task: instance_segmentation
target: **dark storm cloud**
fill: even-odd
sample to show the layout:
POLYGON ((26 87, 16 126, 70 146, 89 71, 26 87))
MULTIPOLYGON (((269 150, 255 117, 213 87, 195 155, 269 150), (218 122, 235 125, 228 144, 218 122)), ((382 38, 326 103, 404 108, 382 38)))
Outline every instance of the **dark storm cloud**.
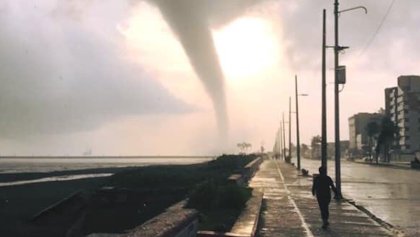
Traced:
POLYGON ((195 72, 202 82, 213 102, 220 133, 223 135, 228 131, 228 118, 224 85, 224 77, 215 48, 211 32, 211 27, 216 27, 225 24, 239 16, 250 7, 263 1, 247 0, 230 0, 232 1, 218 0, 153 0, 152 2, 159 8, 164 18, 175 34, 183 47, 195 72))
POLYGON ((94 129, 121 116, 157 113, 182 113, 190 111, 191 107, 171 95, 137 65, 132 65, 123 59, 117 43, 121 40, 115 26, 122 17, 123 8, 108 8, 118 13, 107 14, 102 5, 96 9, 92 7, 89 11, 98 11, 105 14, 97 16, 102 19, 67 16, 79 16, 79 11, 69 11, 69 14, 57 14, 63 8, 57 8, 55 4, 40 6, 10 1, 0 7, 2 12, 0 19, 0 112, 0 133, 2 137, 18 137, 37 134, 71 132, 94 129))
MULTIPOLYGON (((167 112, 171 113, 187 111, 189 107, 172 97, 139 68, 121 60, 118 50, 119 37, 115 27, 117 23, 127 18, 131 5, 140 1, 105 2, 92 0, 82 1, 78 0, 58 1, 51 0, 37 3, 7 1, 0 6, 1 11, 5 12, 1 17, 2 36, 0 48, 4 53, 0 56, 1 65, 0 74, 4 85, 0 90, 0 108, 7 114, 0 119, 0 132, 5 136, 28 133, 61 132, 90 129, 118 116, 130 114, 159 113, 167 112)), ((227 111, 224 90, 224 77, 215 50, 211 33, 211 28, 219 27, 245 13, 247 9, 265 0, 234 0, 230 1, 214 0, 179 0, 175 1, 157 0, 152 2, 159 7, 163 16, 181 43, 196 73, 201 80, 213 102, 220 130, 227 131, 227 111)))
POLYGON ((193 68, 198 76, 202 81, 209 95, 213 102, 220 131, 224 134, 227 130, 228 124, 225 94, 224 89, 224 78, 214 45, 213 39, 211 33, 208 23, 208 18, 206 12, 206 6, 198 1, 184 0, 179 1, 155 1, 168 24, 177 36, 185 51, 193 68))

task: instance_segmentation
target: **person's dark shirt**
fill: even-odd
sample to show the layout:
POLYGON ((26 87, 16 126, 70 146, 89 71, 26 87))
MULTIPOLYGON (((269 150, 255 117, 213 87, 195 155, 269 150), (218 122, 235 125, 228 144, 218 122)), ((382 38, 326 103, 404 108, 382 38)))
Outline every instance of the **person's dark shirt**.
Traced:
POLYGON ((319 175, 314 178, 312 190, 312 194, 315 195, 316 193, 317 197, 320 197, 331 198, 331 188, 334 192, 335 194, 336 190, 334 184, 332 180, 329 176, 325 175, 319 175))

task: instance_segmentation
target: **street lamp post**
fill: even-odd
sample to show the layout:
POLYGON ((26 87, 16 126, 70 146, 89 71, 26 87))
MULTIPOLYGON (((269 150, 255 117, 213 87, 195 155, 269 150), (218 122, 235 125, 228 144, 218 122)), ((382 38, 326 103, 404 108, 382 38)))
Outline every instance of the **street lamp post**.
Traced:
POLYGON ((335 29, 335 33, 334 56, 334 75, 335 81, 334 93, 335 113, 335 164, 336 180, 337 192, 336 199, 342 199, 341 190, 341 176, 340 153, 340 144, 339 111, 339 91, 338 74, 338 70, 337 72, 339 61, 338 28, 338 13, 339 5, 338 0, 335 0, 334 7, 335 29))
POLYGON ((340 13, 357 9, 364 9, 367 14, 367 10, 364 6, 359 6, 339 11, 339 0, 334 0, 334 32, 335 36, 334 51, 334 75, 335 81, 334 79, 335 88, 334 86, 335 118, 335 164, 336 180, 337 192, 336 199, 342 199, 341 186, 341 166, 340 153, 341 155, 340 146, 340 131, 339 124, 340 126, 339 109, 339 84, 343 84, 343 81, 339 80, 339 52, 344 49, 349 47, 345 47, 339 46, 339 33, 338 28, 339 30, 338 18, 340 13))
POLYGON ((326 11, 327 10, 323 9, 323 27, 322 48, 322 114, 321 121, 322 119, 321 125, 322 129, 321 134, 321 165, 327 169, 327 134, 326 113, 327 113, 326 108, 326 11))
POLYGON ((301 168, 300 146, 300 142, 299 123, 299 117, 298 98, 298 90, 297 77, 295 74, 295 88, 296 112, 296 146, 297 164, 297 169, 300 170, 301 168))
POLYGON ((285 131, 285 124, 284 117, 284 113, 283 111, 282 117, 282 121, 283 125, 282 127, 283 129, 282 128, 283 135, 282 133, 283 137, 283 157, 285 161, 286 159, 286 146, 285 131))
POLYGON ((300 170, 301 168, 301 164, 300 145, 300 139, 299 114, 299 104, 298 97, 301 96, 307 96, 307 94, 299 94, 298 91, 298 86, 297 77, 295 74, 295 91, 296 109, 296 146, 297 164, 297 169, 300 170))
POLYGON ((291 111, 292 113, 291 108, 291 98, 289 95, 289 131, 288 129, 289 133, 288 139, 289 141, 289 151, 288 153, 289 161, 291 161, 291 111))
POLYGON ((280 121, 279 137, 279 159, 283 157, 283 137, 282 133, 283 134, 282 130, 283 130, 282 126, 282 122, 280 121))

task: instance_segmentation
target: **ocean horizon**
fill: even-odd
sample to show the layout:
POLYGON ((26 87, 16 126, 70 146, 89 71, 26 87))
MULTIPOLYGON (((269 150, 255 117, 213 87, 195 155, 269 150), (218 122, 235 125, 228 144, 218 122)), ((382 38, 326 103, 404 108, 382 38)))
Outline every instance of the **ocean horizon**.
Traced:
POLYGON ((214 159, 216 156, 2 156, 0 159, 0 173, 46 172, 60 171, 64 170, 102 168, 119 167, 136 166, 174 164, 190 164, 203 162, 214 159))
POLYGON ((83 175, 59 175, 49 176, 49 178, 34 179, 29 181, 24 181, 16 180, 4 182, 0 182, 0 187, 8 186, 21 185, 31 183, 54 181, 62 181, 86 178, 102 177, 106 175, 112 175, 112 173, 108 173, 92 172, 96 170, 114 168, 120 168, 139 167, 153 165, 171 165, 194 164, 209 161, 215 158, 215 156, 109 156, 105 157, 91 156, 69 156, 53 156, 28 156, 10 157, 0 157, 0 175, 22 174, 29 173, 44 173, 46 174, 54 172, 92 170, 91 174, 87 173, 83 175))

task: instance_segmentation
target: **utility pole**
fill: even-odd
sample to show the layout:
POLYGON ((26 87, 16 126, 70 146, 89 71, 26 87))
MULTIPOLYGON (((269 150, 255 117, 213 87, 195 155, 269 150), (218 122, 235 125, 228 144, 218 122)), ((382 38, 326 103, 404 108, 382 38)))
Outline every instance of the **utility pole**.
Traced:
POLYGON ((297 164, 297 168, 300 172, 301 166, 300 147, 300 141, 299 124, 299 112, 298 103, 299 105, 298 98, 299 94, 298 93, 298 88, 297 75, 295 75, 295 87, 296 113, 296 146, 297 164))
POLYGON ((285 126, 284 115, 284 111, 282 115, 283 129, 282 128, 283 132, 283 152, 284 160, 286 160, 286 146, 285 131, 285 126))
POLYGON ((341 190, 341 174, 340 141, 340 128, 339 105, 339 84, 338 77, 339 55, 339 32, 338 26, 339 8, 339 4, 338 0, 335 0, 334 7, 334 12, 335 24, 334 26, 335 30, 334 59, 334 69, 335 81, 334 86, 335 118, 335 173, 336 177, 337 195, 336 199, 342 199, 341 190))
POLYGON ((327 134, 326 113, 326 11, 327 10, 323 9, 323 27, 322 48, 322 119, 321 146, 321 165, 327 168, 327 134))
POLYGON ((279 135, 279 159, 283 157, 283 145, 282 130, 282 123, 280 120, 280 127, 278 137, 279 135))
POLYGON ((289 95, 289 137, 288 135, 289 143, 289 150, 288 155, 291 162, 291 157, 292 159, 291 154, 291 98, 289 95))
POLYGON ((341 13, 358 9, 363 9, 367 15, 367 9, 363 6, 358 6, 343 10, 339 11, 339 4, 338 0, 334 0, 334 32, 335 36, 334 51, 334 93, 335 101, 334 99, 335 107, 335 164, 336 180, 337 192, 336 199, 342 199, 341 184, 341 162, 340 158, 341 152, 340 136, 340 132, 339 101, 339 84, 345 84, 345 66, 339 66, 339 51, 349 48, 347 47, 339 46, 339 29, 338 18, 340 13, 341 13))

